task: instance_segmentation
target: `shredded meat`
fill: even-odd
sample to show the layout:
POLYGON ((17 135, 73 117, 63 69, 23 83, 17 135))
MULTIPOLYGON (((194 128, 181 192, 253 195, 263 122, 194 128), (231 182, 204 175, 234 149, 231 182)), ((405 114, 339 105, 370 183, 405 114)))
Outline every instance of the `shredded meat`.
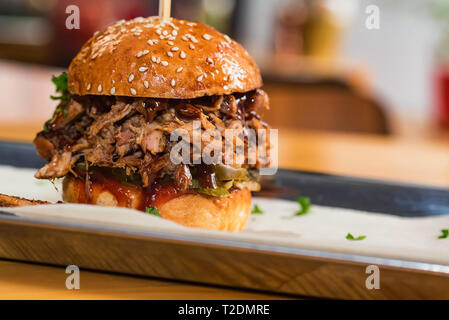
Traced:
POLYGON ((0 207, 16 207, 23 206, 36 205, 51 204, 50 202, 38 200, 31 200, 23 198, 12 196, 1 194, 0 195, 0 207))
POLYGON ((51 161, 39 170, 34 176, 38 179, 52 179, 62 177, 66 175, 69 171, 71 167, 71 152, 66 152, 61 153, 57 153, 53 156, 51 161))
POLYGON ((114 124, 116 122, 122 119, 128 115, 134 110, 132 106, 123 102, 119 102, 112 106, 111 111, 103 114, 96 119, 92 124, 89 129, 88 134, 89 136, 93 136, 100 132, 101 129, 108 125, 114 124))
POLYGON ((47 139, 40 135, 39 135, 34 139, 34 143, 37 151, 39 155, 43 158, 47 160, 50 160, 55 153, 55 146, 47 139))
MULTIPOLYGON (((104 96, 73 96, 70 101, 57 108, 67 110, 63 112, 57 112, 48 123, 48 129, 39 133, 34 142, 40 155, 44 158, 51 161, 36 173, 36 178, 52 179, 66 175, 77 162, 85 162, 89 167, 94 166, 126 169, 126 172, 139 172, 143 185, 147 186, 153 181, 166 175, 173 176, 181 188, 187 188, 192 178, 189 167, 183 164, 175 165, 170 161, 169 154, 174 142, 170 141, 170 133, 177 129, 185 129, 193 140, 193 121, 198 120, 203 131, 218 129, 219 134, 224 137, 224 130, 228 128, 247 130, 251 129, 268 128, 260 119, 259 111, 269 106, 268 96, 261 89, 250 92, 224 96, 207 97, 189 100, 132 98, 104 96)), ((213 139, 202 144, 202 148, 211 143, 215 144, 221 141, 213 139)), ((246 140, 235 137, 243 144, 246 140)))
POLYGON ((165 149, 165 138, 163 132, 155 128, 151 124, 145 127, 142 131, 141 135, 140 144, 143 152, 149 152, 154 155, 164 151, 165 149))
POLYGON ((57 117, 53 123, 53 129, 56 130, 64 128, 65 126, 74 120, 83 113, 84 109, 82 105, 76 101, 72 99, 62 108, 60 109, 62 113, 63 116, 57 117))

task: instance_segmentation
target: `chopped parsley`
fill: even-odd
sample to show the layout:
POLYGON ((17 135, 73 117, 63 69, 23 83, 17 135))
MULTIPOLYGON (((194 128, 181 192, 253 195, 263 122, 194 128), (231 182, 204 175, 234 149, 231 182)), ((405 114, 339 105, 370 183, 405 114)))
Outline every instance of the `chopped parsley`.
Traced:
POLYGON ((156 216, 160 217, 160 213, 157 208, 153 207, 146 207, 145 210, 146 213, 156 216))
POLYGON ((60 100, 64 102, 67 102, 70 98, 70 94, 68 90, 68 77, 66 72, 63 72, 61 75, 57 76, 52 76, 52 82, 55 84, 56 88, 56 92, 62 94, 59 96, 52 96, 51 94, 50 98, 54 100, 60 100))
POLYGON ((350 233, 348 233, 346 237, 347 240, 355 241, 359 241, 364 239, 367 237, 362 235, 362 236, 355 237, 350 233))
POLYGON ((449 229, 443 229, 441 230, 442 234, 437 238, 440 239, 445 239, 449 237, 449 229))
POLYGON ((298 197, 296 200, 300 206, 300 210, 295 213, 295 216, 300 216, 308 213, 311 207, 311 201, 309 197, 298 197))
POLYGON ((259 207, 257 204, 255 204, 251 212, 251 214, 262 214, 264 213, 259 207))
POLYGON ((70 99, 71 95, 68 89, 68 77, 66 72, 64 72, 58 76, 52 76, 52 81, 56 87, 55 91, 61 95, 59 96, 55 96, 51 95, 50 98, 53 100, 60 100, 60 103, 53 114, 52 118, 45 123, 43 128, 44 132, 50 132, 50 126, 52 122, 58 114, 62 114, 65 118, 67 115, 67 111, 64 106, 70 99))

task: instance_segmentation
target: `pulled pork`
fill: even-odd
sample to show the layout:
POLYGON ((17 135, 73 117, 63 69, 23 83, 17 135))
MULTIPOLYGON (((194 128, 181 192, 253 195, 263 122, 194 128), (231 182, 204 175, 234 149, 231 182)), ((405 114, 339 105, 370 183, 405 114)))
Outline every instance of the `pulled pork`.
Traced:
MULTIPOLYGON (((36 173, 36 179, 52 179, 65 176, 69 172, 74 173, 73 167, 80 162, 92 167, 120 168, 126 170, 127 174, 140 174, 143 186, 147 186, 153 181, 167 175, 173 178, 181 188, 187 188, 192 180, 189 166, 184 164, 174 165, 170 160, 169 154, 173 144, 170 140, 170 133, 179 128, 186 129, 191 136, 194 120, 199 120, 203 131, 217 129, 224 137, 224 130, 229 128, 238 129, 259 129, 268 127, 260 118, 259 111, 269 106, 268 97, 263 90, 256 90, 247 93, 199 98, 190 100, 137 98, 104 96, 72 96, 69 101, 58 106, 53 117, 45 124, 45 130, 39 133, 34 141, 39 154, 50 162, 36 173)), ((261 163, 256 163, 245 167, 261 167, 261 163)))

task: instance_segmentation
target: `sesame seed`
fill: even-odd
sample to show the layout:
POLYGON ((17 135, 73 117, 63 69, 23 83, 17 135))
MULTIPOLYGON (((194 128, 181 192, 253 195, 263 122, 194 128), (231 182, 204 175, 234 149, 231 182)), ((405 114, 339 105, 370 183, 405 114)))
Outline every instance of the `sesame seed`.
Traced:
POLYGON ((174 87, 176 83, 175 79, 172 79, 171 82, 171 86, 174 87))
POLYGON ((134 79, 134 74, 130 74, 128 80, 130 82, 132 82, 134 79))
POLYGON ((143 52, 141 51, 139 52, 138 52, 136 56, 138 57, 136 58, 140 58, 143 54, 143 52))
POLYGON ((196 44, 197 43, 199 42, 196 38, 192 36, 191 39, 192 42, 196 44))
POLYGON ((113 95, 115 94, 115 87, 112 87, 110 91, 110 94, 113 95))
POLYGON ((154 43, 152 40, 148 40, 147 43, 152 46, 154 43))
POLYGON ((152 56, 151 60, 155 63, 157 63, 157 58, 154 56, 152 56))
POLYGON ((180 53, 180 57, 181 59, 185 59, 186 57, 186 55, 184 51, 181 51, 180 53))
POLYGON ((91 84, 90 82, 87 86, 87 90, 88 92, 91 88, 91 84))
POLYGON ((226 85, 222 87, 225 89, 223 90, 227 90, 226 91, 230 88, 226 85))
POLYGON ((228 77, 226 75, 223 79, 224 81, 228 81, 228 77))
POLYGON ((167 41, 168 45, 173 46, 174 44, 174 42, 172 41, 168 41, 168 43, 167 41))
POLYGON ((227 42, 231 42, 231 38, 227 35, 225 35, 224 38, 225 38, 227 42))
POLYGON ((149 88, 149 84, 148 81, 144 81, 144 86, 147 88, 149 88))
POLYGON ((195 48, 195 46, 191 43, 190 45, 189 43, 189 48, 192 50, 196 49, 195 48))
POLYGON ((181 37, 182 40, 187 42, 189 40, 187 36, 185 36, 185 35, 181 37))
POLYGON ((202 81, 204 76, 202 75, 198 77, 197 80, 199 82, 201 82, 202 81))
POLYGON ((168 34, 168 31, 166 30, 165 30, 161 33, 165 36, 169 35, 168 34))
POLYGON ((135 89, 133 88, 131 88, 130 90, 132 94, 132 95, 136 95, 137 93, 135 89))
POLYGON ((138 32, 137 32, 133 34, 136 36, 140 36, 142 34, 138 32))
POLYGON ((183 67, 179 67, 176 71, 178 73, 182 71, 183 69, 183 67))
POLYGON ((167 51, 167 54, 169 57, 173 57, 173 53, 169 51, 168 53, 167 51))
POLYGON ((171 51, 175 52, 179 50, 179 48, 178 47, 174 47, 170 49, 172 50, 171 51))
POLYGON ((167 66, 170 64, 166 61, 161 61, 161 64, 166 67, 167 66))
POLYGON ((197 25, 195 24, 197 23, 190 22, 188 22, 187 25, 192 27, 197 25))
POLYGON ((144 72, 148 70, 148 68, 146 67, 139 67, 139 71, 142 72, 144 72))
POLYGON ((207 57, 207 61, 209 64, 213 64, 214 63, 213 59, 209 57, 208 59, 207 57))
POLYGON ((102 92, 102 86, 103 85, 99 84, 97 90, 98 92, 102 92))
POLYGON ((160 35, 162 34, 162 30, 161 29, 157 29, 156 32, 159 36, 160 35))
POLYGON ((209 40, 213 38, 208 34, 203 34, 203 37, 205 40, 209 40))
POLYGON ((173 36, 177 36, 178 34, 179 33, 175 30, 173 30, 172 33, 173 36))

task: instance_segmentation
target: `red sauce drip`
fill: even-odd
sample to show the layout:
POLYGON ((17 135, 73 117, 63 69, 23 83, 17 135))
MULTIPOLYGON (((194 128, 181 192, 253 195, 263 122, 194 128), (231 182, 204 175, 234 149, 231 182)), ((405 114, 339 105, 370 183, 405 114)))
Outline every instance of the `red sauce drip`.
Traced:
POLYGON ((172 182, 156 182, 149 187, 145 189, 145 207, 155 207, 157 208, 161 206, 165 203, 186 193, 188 190, 182 190, 176 186, 176 184, 172 182))
POLYGON ((117 200, 117 206, 130 208, 135 207, 144 212, 147 207, 154 207, 158 208, 167 202, 188 192, 188 190, 182 190, 176 186, 176 184, 172 182, 155 181, 152 185, 146 188, 138 186, 131 186, 125 185, 114 179, 109 177, 101 169, 89 170, 88 178, 90 183, 84 184, 85 172, 81 172, 77 171, 83 181, 82 188, 84 192, 79 192, 78 203, 93 204, 93 200, 100 194, 105 191, 110 192, 117 200), (85 188, 89 188, 89 190, 84 190, 85 188))

